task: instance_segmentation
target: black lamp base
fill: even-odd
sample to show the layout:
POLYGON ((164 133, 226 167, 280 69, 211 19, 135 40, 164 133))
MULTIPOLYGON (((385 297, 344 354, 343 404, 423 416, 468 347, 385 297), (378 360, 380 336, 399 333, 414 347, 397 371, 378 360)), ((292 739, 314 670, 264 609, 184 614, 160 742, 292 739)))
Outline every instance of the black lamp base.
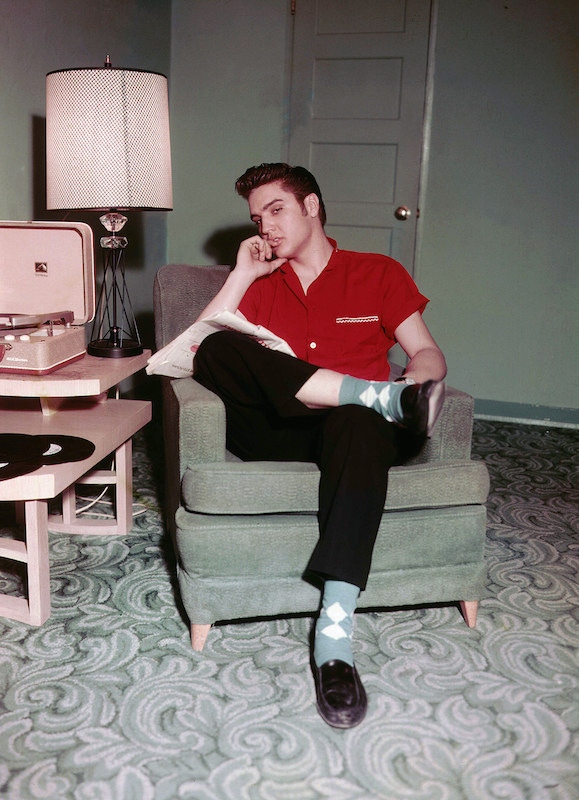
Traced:
POLYGON ((124 358, 142 354, 144 350, 143 346, 140 342, 131 340, 123 340, 122 344, 115 345, 111 340, 105 339, 91 341, 87 346, 87 353, 92 356, 108 358, 124 358))
POLYGON ((126 282, 123 256, 127 241, 126 237, 117 236, 117 231, 121 230, 127 221, 125 216, 113 210, 99 218, 110 235, 101 237, 100 241, 104 256, 104 269, 103 280, 96 310, 91 339, 87 347, 88 355, 104 358, 124 358, 142 354, 144 349, 139 336, 126 282))

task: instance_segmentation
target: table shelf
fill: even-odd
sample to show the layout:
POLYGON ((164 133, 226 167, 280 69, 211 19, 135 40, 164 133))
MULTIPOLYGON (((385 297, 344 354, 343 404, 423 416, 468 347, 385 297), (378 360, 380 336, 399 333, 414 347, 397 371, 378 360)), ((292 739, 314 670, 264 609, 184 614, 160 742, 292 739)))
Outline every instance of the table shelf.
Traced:
POLYGON ((151 350, 145 350, 143 354, 124 358, 99 358, 88 355, 49 374, 36 376, 0 372, 0 396, 11 397, 50 398, 83 397, 98 396, 145 367, 151 354, 151 350))
POLYGON ((149 401, 117 399, 106 399, 108 390, 144 367, 151 353, 147 351, 138 356, 118 359, 105 359, 88 356, 49 375, 33 376, 0 373, 0 433, 18 433, 48 436, 73 436, 88 439, 95 444, 94 452, 82 461, 46 465, 26 474, 0 481, 0 502, 14 502, 24 537, 0 537, 0 558, 25 564, 28 597, 21 597, 0 593, 0 615, 33 625, 42 625, 50 615, 50 569, 48 551, 48 530, 85 534, 110 535, 126 535, 132 526, 132 436, 150 421, 153 411, 149 401), (116 491, 116 517, 111 520, 79 520, 76 515, 76 483, 110 484, 116 491), (48 517, 48 500, 62 495, 62 516, 48 517), (110 470, 95 469, 109 454, 114 454, 114 467, 110 470))

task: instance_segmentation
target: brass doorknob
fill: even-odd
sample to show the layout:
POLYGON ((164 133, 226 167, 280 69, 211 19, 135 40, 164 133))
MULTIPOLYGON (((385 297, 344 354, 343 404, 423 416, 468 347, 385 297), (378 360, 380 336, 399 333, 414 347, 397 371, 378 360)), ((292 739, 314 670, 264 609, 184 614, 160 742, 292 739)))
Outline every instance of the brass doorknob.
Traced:
POLYGON ((410 218, 412 214, 411 209, 406 206, 400 206, 395 210, 394 214, 397 219, 404 221, 410 218))

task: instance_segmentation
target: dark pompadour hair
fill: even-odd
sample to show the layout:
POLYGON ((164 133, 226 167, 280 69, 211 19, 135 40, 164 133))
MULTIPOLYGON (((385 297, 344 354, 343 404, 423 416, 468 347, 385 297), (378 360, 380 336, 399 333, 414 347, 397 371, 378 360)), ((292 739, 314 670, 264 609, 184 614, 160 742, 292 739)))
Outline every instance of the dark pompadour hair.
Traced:
POLYGON ((279 181, 286 191, 291 192, 302 206, 306 197, 312 193, 318 197, 320 204, 319 218, 323 226, 326 221, 326 211, 319 186, 314 176, 305 167, 291 166, 285 163, 264 163, 260 165, 248 168, 244 174, 237 180, 235 185, 236 191, 240 196, 247 200, 251 191, 260 186, 273 182, 279 181))

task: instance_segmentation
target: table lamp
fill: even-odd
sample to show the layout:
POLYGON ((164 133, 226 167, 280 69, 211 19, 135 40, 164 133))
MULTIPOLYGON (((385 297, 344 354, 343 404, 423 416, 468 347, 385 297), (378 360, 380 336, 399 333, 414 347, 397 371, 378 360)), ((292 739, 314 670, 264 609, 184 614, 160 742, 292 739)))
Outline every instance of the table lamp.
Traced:
POLYGON ((118 358, 141 354, 143 350, 126 283, 123 255, 128 239, 118 234, 128 219, 120 212, 131 209, 148 210, 169 210, 173 207, 167 77, 155 72, 113 68, 108 55, 102 68, 65 69, 48 73, 46 77, 46 163, 47 209, 99 210, 106 212, 99 218, 108 233, 99 240, 105 257, 103 280, 97 303, 91 340, 87 347, 88 353, 95 356, 118 358))

